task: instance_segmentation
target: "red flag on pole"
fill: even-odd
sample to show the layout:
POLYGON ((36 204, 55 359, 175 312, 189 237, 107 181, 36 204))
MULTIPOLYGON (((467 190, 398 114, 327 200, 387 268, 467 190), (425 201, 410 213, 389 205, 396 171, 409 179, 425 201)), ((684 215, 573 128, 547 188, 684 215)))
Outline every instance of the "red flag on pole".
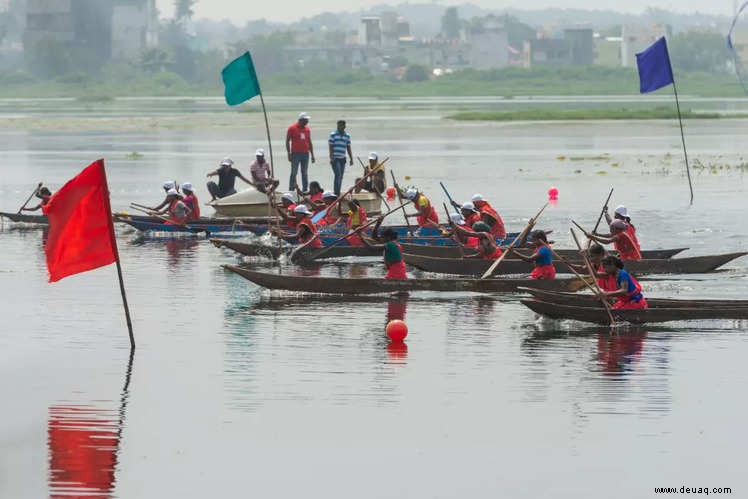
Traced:
POLYGON ((90 165, 56 192, 43 209, 49 220, 49 232, 45 249, 50 282, 55 282, 65 277, 111 264, 118 261, 119 257, 114 236, 114 231, 103 159, 99 159, 90 165))

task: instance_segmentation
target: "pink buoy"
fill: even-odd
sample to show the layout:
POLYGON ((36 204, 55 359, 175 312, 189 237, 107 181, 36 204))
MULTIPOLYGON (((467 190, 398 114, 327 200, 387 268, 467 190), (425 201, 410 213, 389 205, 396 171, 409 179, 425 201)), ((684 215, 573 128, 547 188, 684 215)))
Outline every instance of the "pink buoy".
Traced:
POLYGON ((548 191, 548 196, 550 201, 557 201, 558 199, 559 192, 558 188, 555 187, 551 187, 548 191))

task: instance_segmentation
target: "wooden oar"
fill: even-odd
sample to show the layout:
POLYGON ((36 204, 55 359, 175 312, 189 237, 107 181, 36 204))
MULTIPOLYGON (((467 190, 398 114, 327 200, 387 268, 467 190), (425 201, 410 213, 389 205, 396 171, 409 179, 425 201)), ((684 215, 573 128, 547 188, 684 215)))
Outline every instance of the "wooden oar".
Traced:
POLYGON ((413 234, 413 231, 410 223, 408 214, 406 213, 405 206, 408 203, 403 203, 403 198, 400 191, 399 185, 398 185, 392 169, 390 169, 391 177, 393 181, 393 185, 395 189, 397 194, 398 200, 401 203, 403 215, 410 233, 413 234))
MULTIPOLYGON (((459 249, 461 259, 465 257, 464 250, 462 243, 460 242, 456 236, 456 234, 455 233, 452 237, 455 241, 456 242, 459 249)), ((447 219, 448 223, 451 222, 450 214, 446 205, 446 203, 443 203, 443 207, 447 216, 447 219)), ((446 193, 446 188, 445 191, 446 193)))
MULTIPOLYGON (((323 210, 319 212, 312 217, 312 221, 316 224, 319 220, 323 218, 336 206, 347 196, 353 192, 356 188, 363 184, 366 179, 375 173, 375 170, 371 170, 373 171, 366 174, 347 191, 341 195, 332 203, 323 210)), ((381 163, 382 167, 389 159, 389 156, 381 163)))
MULTIPOLYGON (((381 192, 380 192, 375 188, 374 187, 374 192, 376 193, 379 198, 381 202, 383 202, 388 211, 389 211, 390 207, 381 192)), ((364 170, 364 175, 366 172, 366 167, 361 158, 357 156, 357 159, 361 166, 364 170)), ((381 166, 381 165, 376 168, 375 169, 375 173, 381 166)))
POLYGON ((131 203, 131 208, 142 212, 150 216, 161 219, 171 225, 184 228, 188 231, 192 233, 199 233, 203 232, 207 235, 210 235, 210 231, 204 228, 199 228, 191 226, 184 224, 179 224, 174 222, 167 218, 155 213, 151 210, 143 209, 139 206, 134 203, 131 203))
POLYGON ((40 182, 35 189, 28 198, 19 209, 17 213, 18 214, 20 214, 26 206, 31 199, 38 193, 43 184, 44 183, 40 182))
POLYGON ((512 249, 518 242, 523 241, 549 203, 546 203, 533 218, 531 218, 527 225, 500 256, 494 262, 489 268, 481 277, 481 279, 485 279, 491 275, 498 266, 505 258, 509 254, 512 249))
MULTIPOLYGON (((607 210, 608 204, 611 198, 612 194, 615 189, 611 188, 610 192, 604 204, 594 229, 593 228, 593 233, 596 232, 599 227, 601 221, 603 217, 607 210)), ((592 240, 588 239, 586 249, 590 248, 592 240)))
POLYGON ((593 276, 592 282, 588 282, 585 278, 580 275, 571 263, 553 249, 551 248, 553 255, 563 263, 574 273, 576 277, 583 281, 588 288, 598 297, 603 304, 612 320, 613 320, 612 314, 610 311, 609 304, 606 297, 602 295, 602 291, 599 287, 596 276, 593 276))
POLYGON ((592 283, 596 290, 596 294, 603 304, 610 319, 610 326, 613 327, 615 323, 615 320, 613 316, 609 305, 602 291, 597 284, 596 272, 594 271, 585 251, 583 250, 572 227, 570 229, 571 234, 587 268, 591 278, 592 278, 592 283))
POLYGON ((440 185, 451 204, 455 210, 456 213, 459 213, 459 211, 456 206, 457 206, 457 204, 452 198, 450 194, 443 183, 443 182, 440 181, 440 185))

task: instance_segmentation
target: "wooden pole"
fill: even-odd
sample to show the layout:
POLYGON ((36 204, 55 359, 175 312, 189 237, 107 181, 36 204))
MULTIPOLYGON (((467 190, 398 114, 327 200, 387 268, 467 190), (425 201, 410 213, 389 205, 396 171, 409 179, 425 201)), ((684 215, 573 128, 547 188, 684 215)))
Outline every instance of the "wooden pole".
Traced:
MULTIPOLYGON (((613 193, 614 189, 611 188, 610 192, 602 208, 593 232, 596 232, 605 213, 606 213, 608 205, 613 193)), ((592 241, 588 239, 586 249, 589 249, 592 241)))
POLYGON ((274 171, 274 162, 272 146, 272 142, 270 133, 269 122, 265 104, 264 101, 263 95, 260 91, 260 95, 259 93, 262 108, 266 127, 268 146, 270 156, 271 176, 275 180, 274 171))
POLYGON ((390 171, 394 186, 397 194, 398 200, 401 204, 404 217, 409 231, 412 235, 413 231, 407 214, 405 208, 406 203, 403 203, 403 199, 392 169, 390 171))
POLYGON ((22 212, 23 208, 25 208, 28 203, 33 197, 35 195, 38 193, 43 184, 43 183, 40 182, 37 186, 36 188, 27 199, 18 211, 17 214, 19 214, 22 212))
POLYGON ((673 80, 673 87, 675 98, 679 122, 686 167, 686 170, 689 184, 690 194, 690 205, 693 205, 693 197, 694 197, 691 177, 684 134, 682 118, 679 104, 679 100, 676 86, 674 77, 673 80))
MULTIPOLYGON (((389 212, 390 208, 390 207, 381 192, 380 192, 376 189, 374 189, 375 193, 377 194, 380 199, 381 203, 382 201, 389 212)), ((364 170, 364 174, 366 174, 366 167, 360 157, 357 156, 357 159, 360 164, 364 170)), ((375 170, 379 168, 378 166, 375 170)))
POLYGON ((511 250, 518 242, 523 241, 549 203, 546 203, 538 212, 535 217, 531 218, 526 226, 518 236, 514 239, 505 252, 501 254, 481 277, 482 280, 490 276, 502 261, 504 260, 511 250))
POLYGON ((610 320, 610 326, 613 327, 615 323, 615 320, 613 316, 609 305, 602 291, 597 284, 596 274, 588 258, 586 253, 582 248, 572 227, 570 229, 571 234, 586 266, 592 280, 592 285, 595 287, 596 293, 605 308, 610 320))

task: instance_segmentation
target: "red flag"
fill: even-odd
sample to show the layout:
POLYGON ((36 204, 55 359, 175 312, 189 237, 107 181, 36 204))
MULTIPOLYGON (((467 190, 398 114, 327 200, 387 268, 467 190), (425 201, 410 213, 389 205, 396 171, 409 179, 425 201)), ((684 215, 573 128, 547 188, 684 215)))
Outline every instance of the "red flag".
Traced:
POLYGON ((45 249, 50 282, 54 282, 68 276, 101 267, 118 261, 118 253, 114 235, 114 230, 103 158, 90 165, 53 195, 44 209, 49 221, 49 232, 45 249))

